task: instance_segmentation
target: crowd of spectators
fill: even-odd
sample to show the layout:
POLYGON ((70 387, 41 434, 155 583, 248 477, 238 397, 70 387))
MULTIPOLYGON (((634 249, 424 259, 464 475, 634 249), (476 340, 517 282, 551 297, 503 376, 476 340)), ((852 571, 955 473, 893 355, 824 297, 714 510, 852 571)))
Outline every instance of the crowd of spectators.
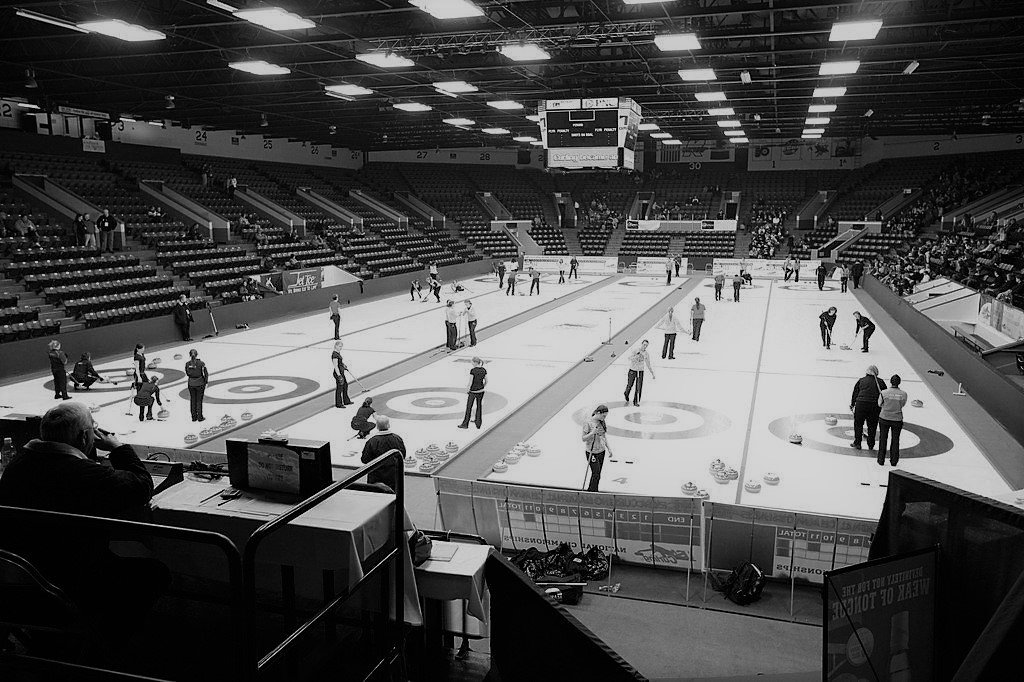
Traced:
POLYGON ((706 218, 702 203, 699 197, 695 195, 681 204, 675 201, 669 206, 658 204, 656 200, 652 201, 647 210, 647 218, 655 220, 700 220, 706 218))
POLYGON ((757 258, 774 258, 782 243, 787 240, 788 233, 784 226, 788 211, 786 207, 768 203, 761 197, 756 204, 745 228, 752 234, 749 250, 750 257, 757 258))
POLYGON ((584 214, 586 225, 592 229, 605 226, 613 228, 619 225, 623 220, 623 216, 618 212, 611 209, 608 204, 608 197, 606 193, 595 193, 592 197, 590 203, 586 208, 584 214))

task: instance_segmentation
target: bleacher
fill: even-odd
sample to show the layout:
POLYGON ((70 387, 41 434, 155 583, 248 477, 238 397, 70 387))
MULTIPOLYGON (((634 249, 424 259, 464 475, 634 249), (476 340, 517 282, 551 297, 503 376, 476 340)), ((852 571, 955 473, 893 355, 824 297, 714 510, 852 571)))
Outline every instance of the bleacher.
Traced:
POLYGON ((667 257, 671 238, 670 234, 654 232, 645 232, 627 231, 617 254, 620 258, 629 257, 667 257))
POLYGON ((828 212, 838 220, 875 220, 877 216, 871 213, 889 198, 906 188, 923 186, 932 178, 948 163, 948 159, 941 157, 925 157, 880 161, 853 172, 839 189, 837 198, 829 207, 828 212))
POLYGON ((684 245, 680 253, 683 257, 694 258, 731 258, 734 254, 736 236, 734 232, 692 232, 685 235, 684 245))

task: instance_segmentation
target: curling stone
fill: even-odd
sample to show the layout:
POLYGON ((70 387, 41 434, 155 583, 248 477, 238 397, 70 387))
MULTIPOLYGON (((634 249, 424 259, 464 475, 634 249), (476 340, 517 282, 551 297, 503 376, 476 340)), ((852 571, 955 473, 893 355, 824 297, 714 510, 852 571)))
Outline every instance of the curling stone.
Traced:
POLYGON ((744 483, 744 489, 749 492, 754 493, 760 492, 762 487, 760 482, 754 479, 750 479, 744 483))
POLYGON ((720 459, 716 459, 710 463, 709 468, 711 472, 718 471, 725 469, 724 463, 720 459))
POLYGON ((346 458, 358 456, 358 451, 354 450, 348 450, 341 455, 346 458))
POLYGON ((797 433, 791 433, 788 438, 788 441, 792 444, 802 444, 803 439, 801 434, 797 433))
POLYGON ((732 468, 728 468, 724 470, 730 481, 731 480, 738 480, 738 475, 739 475, 738 471, 732 468))
POLYGON ((200 431, 199 436, 202 438, 208 438, 216 434, 214 430, 208 428, 200 431))
POLYGON ((419 471, 423 473, 431 473, 439 468, 440 464, 436 461, 425 461, 419 465, 419 471))
POLYGON ((691 481, 686 481, 681 487, 681 491, 685 494, 689 495, 693 495, 697 493, 698 489, 695 483, 691 481))
POLYGON ((241 414, 241 419, 244 421, 248 421, 252 419, 254 415, 250 412, 246 411, 241 414))
POLYGON ((492 467, 493 471, 499 473, 505 473, 508 469, 508 465, 504 461, 500 461, 495 463, 492 467))
POLYGON ((456 454, 459 450, 459 445, 452 441, 449 441, 445 447, 445 451, 448 455, 452 455, 456 454))
POLYGON ((170 414, 167 409, 160 409, 157 414, 157 420, 164 421, 169 418, 170 414))
POLYGON ((415 450, 415 457, 419 459, 426 459, 429 455, 427 449, 423 448, 415 450))
POLYGON ((518 464, 521 458, 521 455, 514 453, 510 453, 503 458, 507 464, 512 465, 518 464))
POLYGON ((727 472, 723 469, 724 470, 717 470, 712 473, 713 478, 716 483, 722 484, 726 484, 731 480, 727 472))
POLYGON ((175 354, 174 353, 173 359, 176 360, 181 360, 183 359, 183 355, 179 353, 175 354))
POLYGON ((923 407, 923 401, 919 399, 916 399, 911 401, 911 405, 914 407, 919 407, 917 408, 923 407))
POLYGON ((407 455, 403 461, 406 468, 412 468, 417 467, 418 461, 415 457, 407 455))
POLYGON ((193 433, 189 433, 184 436, 184 442, 187 444, 193 444, 198 442, 198 436, 193 433))
POLYGON ((530 446, 527 450, 527 455, 530 457, 536 457, 540 456, 542 451, 539 447, 534 446, 530 446))
POLYGON ((442 449, 436 444, 431 444, 427 445, 426 451, 428 455, 436 455, 442 449))
POLYGON ((769 485, 778 485, 780 481, 780 475, 774 472, 766 472, 763 476, 763 480, 769 485))
POLYGON ((700 489, 696 491, 696 495, 699 499, 706 500, 710 498, 709 492, 705 489, 700 489))
POLYGON ((837 416, 833 415, 827 415, 824 420, 827 426, 836 426, 838 422, 837 416))
POLYGON ((443 450, 435 456, 437 461, 445 461, 449 459, 451 455, 447 450, 443 450))

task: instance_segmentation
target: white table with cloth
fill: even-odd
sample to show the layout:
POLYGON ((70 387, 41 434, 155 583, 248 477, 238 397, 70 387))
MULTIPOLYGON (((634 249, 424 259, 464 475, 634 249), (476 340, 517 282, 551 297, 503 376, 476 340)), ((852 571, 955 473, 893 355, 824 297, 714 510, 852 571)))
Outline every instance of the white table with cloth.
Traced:
MULTIPOLYGON (((325 592, 336 592, 354 585, 364 576, 364 564, 379 550, 389 545, 393 531, 394 495, 343 489, 263 540, 257 553, 257 591, 277 593, 290 578, 296 598, 322 604, 325 592)), ((218 532, 232 540, 241 552, 253 531, 295 505, 294 498, 264 491, 247 491, 232 499, 224 499, 220 494, 230 489, 227 479, 208 481, 188 475, 184 481, 164 491, 152 499, 153 521, 162 524, 218 532)), ((224 579, 223 561, 214 554, 199 548, 195 551, 175 553, 171 567, 178 573, 203 578, 224 579)), ((403 555, 405 594, 404 614, 406 622, 412 625, 422 624, 412 560, 407 550, 403 555)), ((411 522, 403 509, 405 528, 412 528, 411 522)))
MULTIPOLYGON (((437 601, 441 607, 439 613, 428 606, 426 615, 428 628, 433 625, 448 632, 466 635, 473 638, 486 637, 489 608, 489 592, 484 577, 485 565, 488 557, 494 551, 492 546, 433 540, 432 556, 442 555, 452 557, 445 560, 429 559, 416 568, 416 581, 421 599, 437 601)), ((435 643, 437 632, 426 635, 435 643)))

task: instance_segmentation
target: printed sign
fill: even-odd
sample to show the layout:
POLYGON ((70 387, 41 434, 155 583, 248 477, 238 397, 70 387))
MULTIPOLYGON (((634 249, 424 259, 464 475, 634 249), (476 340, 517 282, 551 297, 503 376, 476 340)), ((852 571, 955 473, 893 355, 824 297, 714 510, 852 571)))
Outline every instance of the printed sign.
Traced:
MULTIPOLYGON (((784 260, 754 259, 715 258, 713 262, 713 271, 715 275, 721 273, 727 276, 737 275, 742 270, 755 278, 784 279, 784 260)), ((820 260, 800 260, 801 273, 809 280, 814 277, 814 272, 820 264, 820 260)))
MULTIPOLYGON (((570 262, 573 256, 567 255, 526 255, 524 259, 523 270, 527 270, 531 267, 543 273, 556 273, 562 270, 568 273, 570 269, 570 262)), ((618 260, 614 257, 575 256, 578 262, 578 273, 601 275, 616 274, 618 266, 618 260)))
POLYGON ((690 232, 703 231, 737 231, 737 220, 638 220, 628 219, 626 223, 626 231, 690 232))
POLYGON ((258 489, 298 494, 300 490, 299 479, 299 455, 286 447, 261 443, 248 445, 248 486, 258 489))
POLYGON ((95 153, 105 153, 105 142, 102 140, 83 138, 82 143, 83 151, 95 153))
MULTIPOLYGON (((666 262, 669 258, 655 257, 638 257, 636 263, 636 275, 649 275, 653 276, 664 277, 666 272, 666 262)), ((682 258, 679 268, 680 274, 685 274, 688 266, 688 259, 682 258)), ((673 274, 675 273, 675 264, 674 260, 671 267, 673 274)))
POLYGON ((938 553, 934 547, 916 552, 877 560, 826 573, 824 608, 825 638, 823 654, 824 679, 830 681, 869 679, 910 680, 933 680, 934 662, 935 582, 938 553))
POLYGON ((989 327, 1005 335, 1011 339, 1018 340, 1024 338, 1024 311, 998 300, 987 294, 982 294, 980 298, 978 318, 978 323, 989 327))

